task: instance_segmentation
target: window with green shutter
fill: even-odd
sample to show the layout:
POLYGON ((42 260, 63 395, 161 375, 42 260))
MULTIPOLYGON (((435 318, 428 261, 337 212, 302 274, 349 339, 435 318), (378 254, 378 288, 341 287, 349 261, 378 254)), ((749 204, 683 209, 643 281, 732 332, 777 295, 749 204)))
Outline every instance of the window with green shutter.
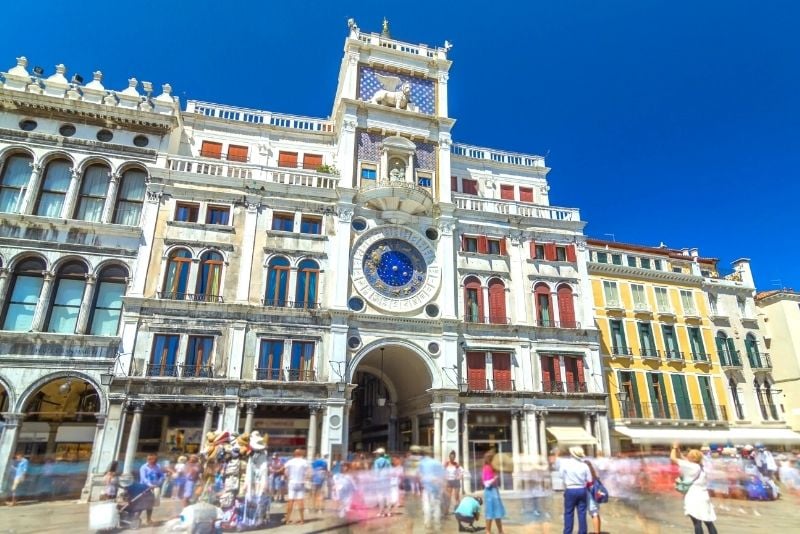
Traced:
POLYGON ((687 328, 689 336, 693 359, 696 361, 704 361, 708 360, 704 347, 701 330, 696 327, 689 327, 687 328))
POLYGON ((662 325, 662 334, 664 339, 665 349, 665 355, 667 359, 683 359, 678 348, 677 340, 675 333, 674 326, 670 325, 662 325))
POLYGON ((685 376, 677 374, 672 374, 671 377, 674 395, 676 401, 678 412, 679 419, 693 420, 691 403, 688 392, 685 376))
POLYGON ((662 373, 650 372, 647 375, 652 412, 654 418, 670 419, 670 412, 666 390, 662 373))
POLYGON ((741 361, 738 352, 735 347, 733 338, 729 337, 727 339, 727 345, 729 356, 730 356, 732 365, 741 366, 741 361))
POLYGON ((717 410, 713 400, 713 396, 711 388, 711 381, 709 376, 698 376, 698 380, 701 394, 706 415, 706 420, 713 421, 718 420, 717 410))
POLYGON ((651 325, 649 322, 642 322, 638 324, 641 352, 641 356, 649 358, 657 358, 658 356, 653 337, 651 325))
POLYGON ((620 391, 619 398, 622 413, 624 417, 633 418, 642 418, 642 410, 635 373, 628 371, 619 371, 619 383, 620 391))
POLYGON ((612 340, 612 354, 621 355, 627 355, 628 353, 626 338, 625 336, 623 322, 619 320, 609 320, 612 340))

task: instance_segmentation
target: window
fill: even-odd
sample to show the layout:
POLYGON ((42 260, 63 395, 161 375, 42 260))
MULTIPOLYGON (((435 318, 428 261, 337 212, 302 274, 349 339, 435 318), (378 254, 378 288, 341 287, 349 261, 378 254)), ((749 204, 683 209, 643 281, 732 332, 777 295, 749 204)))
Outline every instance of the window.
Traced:
POLYGON ((293 341, 292 346, 291 363, 289 373, 289 380, 306 381, 314 381, 314 356, 315 346, 314 342, 308 341, 293 341))
POLYGON ((713 421, 719 419, 713 395, 710 377, 706 376, 698 376, 698 383, 706 416, 706 420, 713 421))
POLYGON ((306 259, 301 261, 298 266, 295 300, 295 307, 300 308, 316 308, 317 304, 317 291, 319 272, 320 272, 318 264, 313 260, 306 259))
POLYGON ((631 288, 635 310, 648 310, 649 308, 647 302, 644 286, 639 284, 631 284, 631 288))
POLYGON ((134 145, 141 148, 148 146, 149 142, 149 138, 146 136, 142 135, 138 135, 134 137, 133 142, 134 145))
POLYGON ((223 258, 220 253, 213 251, 207 251, 200 257, 199 271, 197 279, 196 299, 209 302, 214 302, 221 301, 221 284, 223 263, 223 258))
POLYGON ((614 265, 622 265, 622 256, 619 254, 611 254, 611 263, 614 265))
POLYGON ((229 161, 246 162, 248 161, 248 146, 229 145, 227 154, 227 158, 229 161))
POLYGON ((745 298, 741 297, 737 297, 737 303, 738 307, 741 317, 745 318, 748 317, 745 298))
POLYGON ((731 396, 732 402, 734 406, 737 418, 740 419, 744 419, 743 407, 740 399, 739 394, 738 388, 736 382, 733 377, 730 377, 728 384, 731 396))
POLYGON ((377 173, 376 170, 376 166, 371 164, 362 164, 361 171, 361 178, 362 182, 365 180, 369 180, 373 181, 376 180, 377 173))
POLYGON ((198 222, 199 204, 183 202, 177 202, 176 205, 174 220, 184 222, 198 222))
POLYGON ((186 296, 189 273, 192 260, 191 253, 185 249, 178 249, 171 252, 167 261, 167 269, 161 298, 183 300, 186 296))
POLYGON ((202 377, 211 378, 210 360, 213 348, 214 338, 210 336, 189 336, 186 356, 182 376, 185 377, 202 377))
POLYGON ((478 186, 476 180, 468 179, 464 178, 462 181, 462 192, 465 194, 474 195, 478 195, 478 186))
POLYGON ((201 156, 211 158, 217 159, 221 159, 222 151, 222 143, 215 142, 204 140, 202 142, 200 154, 201 156))
POLYGON ((692 292, 688 290, 680 290, 681 301, 685 316, 686 315, 696 315, 696 309, 692 292))
POLYGON ((545 392, 563 392, 565 388, 563 387, 561 375, 561 367, 560 356, 542 355, 540 359, 542 379, 542 390, 545 392))
POLYGON ((534 203, 533 188, 520 187, 519 189, 520 197, 520 201, 523 202, 534 203))
POLYGON ((655 287, 654 289, 656 298, 657 310, 662 313, 671 313, 671 308, 669 302, 668 292, 667 288, 661 287, 655 287))
POLYGON ((692 411, 692 407, 687 387, 685 375, 679 374, 670 374, 673 389, 678 411, 678 415, 680 419, 690 420, 693 419, 692 411))
POLYGON ((650 269, 651 267, 651 260, 648 258, 641 258, 641 268, 646 269, 650 269))
POLYGON ((621 412, 623 417, 632 418, 642 418, 642 410, 635 373, 628 371, 620 371, 618 376, 620 392, 618 396, 620 403, 621 412))
POLYGON ((577 324, 575 318, 573 292, 570 286, 566 284, 560 284, 557 289, 557 295, 559 307, 559 319, 561 328, 576 328, 577 324))
POLYGON ((113 134, 110 130, 104 129, 102 129, 97 132, 96 137, 99 141, 106 142, 110 142, 113 138, 113 134))
POLYGON ((295 152, 289 152, 279 151, 278 166, 281 167, 298 168, 298 154, 295 152))
POLYGON ((451 192, 457 192, 458 190, 458 177, 454 176, 451 176, 451 192))
POLYGON ((300 232, 306 234, 313 234, 317 235, 321 234, 322 219, 320 217, 306 216, 305 215, 301 217, 300 232))
POLYGON ((658 352, 655 346, 651 324, 648 322, 640 322, 638 325, 639 336, 641 351, 641 356, 648 358, 658 358, 658 352))
POLYGON ((634 256, 628 255, 627 258, 627 265, 630 267, 637 267, 637 258, 634 256))
POLYGON ((718 332, 715 338, 716 346, 721 364, 724 367, 737 366, 741 365, 738 354, 733 343, 733 338, 729 338, 724 332, 718 332))
POLYGON ((705 352, 701 330, 696 327, 687 327, 692 354, 695 361, 707 361, 708 357, 705 352))
POLYGON ((543 244, 532 242, 532 259, 545 259, 545 248, 543 244))
POLYGON ((744 341, 747 355, 749 363, 752 368, 758 368, 762 367, 760 360, 760 356, 756 338, 751 334, 747 334, 744 341))
POLYGON ((87 269, 85 265, 79 262, 69 262, 60 268, 55 280, 50 312, 45 330, 51 332, 71 334, 76 332, 77 321, 85 288, 87 269))
POLYGON ((470 277, 465 280, 465 320, 468 322, 482 322, 483 307, 482 296, 482 289, 480 281, 475 277, 470 277))
POLYGON ((597 252, 596 255, 597 261, 598 263, 607 264, 608 262, 608 254, 605 252, 597 252))
POLYGON ((718 314, 718 310, 717 297, 715 294, 708 294, 709 307, 712 315, 716 315, 718 314))
POLYGON ((511 391, 513 388, 513 384, 511 374, 511 357, 510 353, 497 352, 493 352, 492 355, 493 381, 493 389, 497 391, 511 391))
POLYGON ((432 175, 427 173, 418 173, 417 176, 418 185, 422 187, 430 188, 432 185, 432 175))
POLYGON ((284 347, 284 340, 262 339, 261 342, 259 360, 257 371, 257 380, 280 380, 281 376, 282 362, 282 358, 284 347))
POLYGON ((506 200, 514 200, 515 196, 514 185, 504 184, 500 184, 500 193, 501 199, 506 200))
POLYGON ((122 309, 122 298, 126 292, 128 272, 124 268, 117 266, 107 266, 100 272, 93 301, 89 333, 93 335, 108 336, 117 336, 122 309))
POLYGON ((563 359, 564 360, 565 382, 565 390, 568 392, 586 392, 587 390, 584 375, 584 362, 582 357, 565 356, 563 359))
POLYGON ((84 172, 78 199, 78 203, 74 214, 74 218, 94 222, 101 222, 105 202, 108 192, 108 188, 110 176, 109 169, 101 165, 91 165, 84 172))
POLYGON ((620 302, 618 288, 617 283, 613 281, 603 281, 603 286, 605 301, 607 307, 620 307, 620 302))
POLYGON ((38 126, 38 123, 35 121, 30 119, 27 119, 20 121, 19 126, 23 131, 31 131, 35 130, 38 126))
POLYGON ((470 391, 482 391, 487 389, 486 378, 486 355, 482 352, 467 352, 467 382, 470 391))
POLYGON ((659 271, 663 270, 662 260, 658 259, 655 259, 654 262, 654 269, 659 271))
POLYGON ((769 418, 765 399, 764 394, 759 383, 757 379, 754 379, 754 389, 761 414, 763 420, 768 420, 769 418))
POLYGON ((76 132, 76 128, 74 125, 70 124, 65 124, 59 127, 59 134, 65 137, 69 137, 73 136, 76 132))
POLYGON ((555 247, 556 257, 556 261, 567 261, 567 248, 563 246, 557 246, 555 247))
POLYGON ((39 195, 35 214, 48 217, 60 217, 62 212, 64 201, 70 184, 72 169, 70 162, 63 160, 58 160, 52 162, 47 165, 44 178, 39 195))
POLYGON ((549 327, 553 326, 552 306, 550 289, 545 283, 538 283, 534 288, 534 295, 536 311, 536 323, 538 326, 549 327))
POLYGON ((683 269, 679 266, 673 266, 672 268, 672 272, 675 273, 683 273, 683 269))
POLYGON ((207 206, 206 220, 206 224, 219 225, 228 225, 230 216, 230 207, 226 206, 212 205, 207 206))
POLYGON ((322 166, 323 160, 322 155, 314 154, 304 154, 303 159, 303 169, 310 170, 316 170, 322 166))
POLYGON ((666 358, 671 359, 682 359, 683 357, 679 350, 674 326, 670 325, 662 325, 662 335, 664 339, 665 353, 666 358))
POLYGON ((279 231, 292 232, 294 228, 294 214, 274 212, 273 214, 272 227, 272 231, 279 231))
POLYGON ((502 244, 502 240, 498 239, 487 239, 487 253, 494 255, 501 255, 502 244))
POLYGON ((26 332, 31 330, 36 309, 43 284, 43 274, 45 270, 45 263, 41 259, 33 258, 20 262, 14 269, 8 290, 9 297, 6 305, 3 322, 3 330, 21 331, 26 332))
POLYGON ((140 217, 145 196, 146 185, 145 181, 146 175, 143 171, 137 170, 129 170, 123 174, 115 208, 114 223, 123 225, 134 226, 139 224, 140 217))
POLYGON ((496 278, 489 281, 488 286, 489 316, 489 322, 492 324, 508 324, 508 319, 506 313, 506 289, 504 283, 500 280, 496 278))
POLYGON ((651 405, 651 413, 654 418, 670 419, 670 412, 666 389, 664 385, 663 373, 648 372, 647 375, 651 405))
POLYGON ((159 335, 154 336, 153 346, 150 363, 148 369, 148 376, 177 376, 177 355, 179 343, 179 335, 159 335))
POLYGON ((612 346, 611 350, 613 355, 629 355, 623 322, 620 320, 609 320, 611 334, 612 346))
POLYGON ((462 240, 462 250, 465 252, 472 252, 474 253, 478 251, 478 241, 477 237, 470 237, 464 236, 462 240))
POLYGON ((0 212, 12 213, 18 211, 32 172, 31 166, 33 160, 29 156, 19 155, 13 155, 6 159, 2 169, 2 175, 0 179, 0 212))
POLYGON ((288 259, 281 257, 275 257, 270 260, 268 268, 267 281, 267 287, 265 301, 265 306, 284 307, 287 305, 288 279, 290 269, 290 265, 288 259))
POLYGON ((775 421, 780 419, 773 397, 771 390, 771 385, 766 379, 764 382, 764 396, 769 408, 769 412, 771 416, 775 421))

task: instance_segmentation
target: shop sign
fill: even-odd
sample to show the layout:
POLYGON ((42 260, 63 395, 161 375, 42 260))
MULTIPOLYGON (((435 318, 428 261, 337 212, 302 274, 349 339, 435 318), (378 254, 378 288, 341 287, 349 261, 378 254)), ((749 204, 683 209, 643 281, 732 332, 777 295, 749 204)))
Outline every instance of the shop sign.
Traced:
POLYGON ((280 429, 309 429, 309 419, 292 419, 270 418, 258 418, 253 420, 253 428, 269 430, 271 429, 275 430, 280 429))

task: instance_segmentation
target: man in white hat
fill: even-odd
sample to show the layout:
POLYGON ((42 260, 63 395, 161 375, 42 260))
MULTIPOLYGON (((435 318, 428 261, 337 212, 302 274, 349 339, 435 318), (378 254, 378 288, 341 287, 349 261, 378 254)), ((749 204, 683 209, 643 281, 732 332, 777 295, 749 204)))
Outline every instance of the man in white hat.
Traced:
POLYGON ((578 534, 587 534, 587 528, 586 512, 588 504, 586 487, 592 482, 592 476, 589 468, 585 462, 585 454, 581 446, 573 446, 569 448, 570 457, 559 462, 559 471, 564 483, 564 534, 572 534, 574 522, 574 512, 577 507, 578 514, 578 534))
POLYGON ((379 517, 390 516, 389 503, 389 479, 391 464, 386 456, 384 448, 379 448, 374 451, 375 459, 373 463, 373 471, 379 511, 378 514, 379 517))

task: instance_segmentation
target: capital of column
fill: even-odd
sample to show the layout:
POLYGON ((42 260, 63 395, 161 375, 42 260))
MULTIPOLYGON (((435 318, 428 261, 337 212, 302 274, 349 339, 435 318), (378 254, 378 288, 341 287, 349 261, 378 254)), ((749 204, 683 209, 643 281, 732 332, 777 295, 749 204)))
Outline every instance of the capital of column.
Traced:
POLYGON ((316 415, 322 410, 322 406, 318 404, 316 405, 310 405, 309 408, 310 414, 315 415, 316 415))
POLYGON ((112 172, 109 176, 110 178, 110 182, 114 184, 118 184, 121 179, 121 174, 117 172, 113 173, 112 172))
POLYGON ((0 267, 0 279, 2 278, 6 278, 9 274, 10 272, 8 268, 4 267, 0 267))
POLYGON ((252 404, 248 404, 245 407, 246 411, 246 415, 247 413, 249 415, 254 414, 256 406, 252 404))
POLYGON ((95 414, 96 420, 96 426, 102 428, 106 422, 107 416, 106 414, 98 413, 95 414))
POLYGON ((128 408, 134 412, 137 413, 141 413, 143 410, 146 402, 137 400, 135 401, 128 401, 128 408))
POLYGON ((55 273, 51 271, 42 271, 42 275, 44 280, 44 282, 52 282, 55 276, 55 273))
POLYGON ((90 285, 94 285, 95 284, 97 280, 97 276, 94 274, 87 274, 83 276, 85 276, 86 284, 90 285))
POLYGON ((30 163, 29 165, 32 171, 32 173, 36 173, 37 174, 41 172, 43 168, 43 165, 39 163, 30 163))
POLYGON ((70 170, 71 179, 76 180, 80 177, 80 172, 75 168, 74 168, 70 170))
POLYGON ((354 212, 354 210, 350 208, 344 208, 339 211, 339 219, 341 222, 345 222, 347 223, 351 222, 354 212))

